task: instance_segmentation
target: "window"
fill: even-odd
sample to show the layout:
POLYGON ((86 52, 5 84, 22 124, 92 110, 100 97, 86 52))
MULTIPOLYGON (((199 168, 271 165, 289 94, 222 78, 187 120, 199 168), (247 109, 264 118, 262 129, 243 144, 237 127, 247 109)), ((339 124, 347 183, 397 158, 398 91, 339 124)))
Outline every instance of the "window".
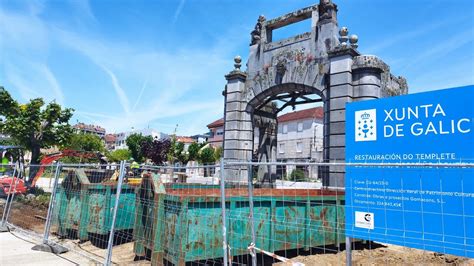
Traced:
POLYGON ((279 143, 279 153, 282 154, 284 153, 285 146, 284 143, 279 143))
POLYGON ((219 136, 224 134, 224 133, 223 129, 219 129, 216 131, 216 135, 219 136))
POLYGON ((303 122, 298 122, 297 125, 297 130, 298 132, 302 132, 303 130, 303 122))
POLYGON ((285 124, 282 126, 282 130, 283 134, 287 134, 288 132, 288 126, 289 125, 285 124))
POLYGON ((296 145, 296 151, 300 153, 302 152, 303 148, 303 143, 301 142, 297 142, 296 145))

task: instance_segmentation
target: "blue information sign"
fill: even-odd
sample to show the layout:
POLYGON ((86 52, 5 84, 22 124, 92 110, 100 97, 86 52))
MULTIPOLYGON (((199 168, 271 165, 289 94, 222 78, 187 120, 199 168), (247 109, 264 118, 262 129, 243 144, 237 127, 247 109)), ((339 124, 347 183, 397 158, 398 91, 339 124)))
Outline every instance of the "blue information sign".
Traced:
MULTIPOLYGON (((474 171, 472 167, 375 167, 365 167, 351 166, 346 168, 346 234, 355 238, 365 239, 474 258, 474 171)), ((346 105, 346 162, 353 163, 474 163, 474 86, 462 87, 353 103, 346 105)))

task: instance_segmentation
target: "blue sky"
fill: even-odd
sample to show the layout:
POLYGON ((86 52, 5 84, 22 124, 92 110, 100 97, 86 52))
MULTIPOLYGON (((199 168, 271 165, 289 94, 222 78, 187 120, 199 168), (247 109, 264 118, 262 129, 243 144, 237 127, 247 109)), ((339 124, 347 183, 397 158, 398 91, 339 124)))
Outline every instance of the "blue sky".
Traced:
MULTIPOLYGON (((125 0, 69 1, 65 0, 43 1, 0 0, 0 83, 19 101, 24 102, 35 97, 42 97, 49 101, 54 100, 76 110, 72 123, 77 121, 102 125, 110 132, 128 131, 132 128, 151 127, 170 134, 178 123, 178 134, 185 135, 207 132, 207 124, 223 115, 223 99, 221 93, 225 84, 224 75, 233 69, 233 57, 240 54, 246 62, 251 32, 259 15, 263 14, 269 19, 315 3, 301 0, 287 1, 183 0, 177 1, 125 0)), ((347 26, 350 32, 359 35, 359 51, 364 54, 375 54, 390 65, 392 73, 407 78, 411 93, 464 85, 474 84, 474 1, 468 0, 399 0, 334 0, 338 7, 339 26, 347 26)), ((289 29, 277 31, 275 38, 288 36, 310 30, 310 23, 300 23, 289 29)))

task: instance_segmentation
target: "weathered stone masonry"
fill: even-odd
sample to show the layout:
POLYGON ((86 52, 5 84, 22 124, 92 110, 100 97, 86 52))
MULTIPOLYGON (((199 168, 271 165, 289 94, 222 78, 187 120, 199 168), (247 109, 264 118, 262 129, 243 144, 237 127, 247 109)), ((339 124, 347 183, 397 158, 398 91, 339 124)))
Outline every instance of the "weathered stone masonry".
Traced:
MULTIPOLYGON (((314 5, 271 20, 265 20, 264 16, 259 17, 255 29, 251 34, 250 52, 245 73, 240 70, 241 58, 236 58, 235 69, 226 75, 227 83, 225 91, 224 160, 251 161, 253 148, 258 150, 260 161, 276 161, 276 135, 278 106, 273 103, 274 100, 282 100, 290 106, 308 102, 308 95, 318 95, 324 104, 325 115, 324 146, 324 160, 330 162, 345 162, 345 104, 350 102, 374 99, 407 93, 407 84, 405 78, 392 76, 389 66, 376 56, 360 55, 357 49, 357 35, 348 36, 347 28, 339 28, 337 22, 337 6, 329 0, 321 0, 319 5, 314 5), (311 31, 283 40, 272 42, 272 30, 306 19, 311 19, 311 31), (261 133, 258 147, 253 147, 253 131, 257 126, 261 133)), ((326 186, 344 186, 344 167, 329 167, 323 181, 326 186)), ((226 180, 247 181, 246 169, 225 169, 226 180)), ((271 183, 276 167, 260 167, 258 177, 271 183)))

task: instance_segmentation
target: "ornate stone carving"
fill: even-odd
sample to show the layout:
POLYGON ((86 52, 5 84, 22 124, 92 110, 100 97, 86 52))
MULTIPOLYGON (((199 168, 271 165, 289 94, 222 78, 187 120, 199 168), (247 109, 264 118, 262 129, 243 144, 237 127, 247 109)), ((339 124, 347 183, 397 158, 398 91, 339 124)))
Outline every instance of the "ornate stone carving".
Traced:
POLYGON ((286 60, 280 60, 276 65, 276 71, 275 84, 281 84, 286 71, 287 70, 286 65, 286 60))
POLYGON ((371 55, 361 55, 355 57, 352 65, 352 69, 355 70, 363 68, 371 68, 380 69, 381 72, 389 72, 390 70, 388 65, 380 59, 378 57, 371 55))
POLYGON ((319 13, 319 20, 335 19, 335 14, 337 11, 337 6, 334 4, 333 4, 331 0, 320 0, 319 9, 318 7, 319 13))
POLYGON ((261 37, 261 33, 264 20, 265 22, 265 17, 262 15, 260 15, 258 19, 254 29, 251 33, 251 44, 249 45, 254 45, 260 43, 261 37))
MULTIPOLYGON (((345 103, 406 93, 406 81, 402 78, 390 75, 389 66, 375 56, 362 56, 356 51, 358 39, 355 35, 350 35, 346 27, 341 29, 341 40, 338 39, 337 6, 330 0, 320 0, 318 4, 269 20, 260 15, 251 36, 251 43, 246 70, 241 70, 242 63, 240 58, 234 62, 234 69, 226 76, 227 83, 226 106, 232 106, 226 110, 226 131, 224 135, 224 159, 246 161, 253 159, 265 162, 277 160, 277 114, 281 107, 273 106, 275 100, 283 100, 288 107, 294 104, 299 95, 315 94, 321 97, 325 107, 324 153, 320 156, 326 161, 345 161, 344 139, 345 103), (305 19, 311 19, 311 31, 281 40, 272 40, 272 31, 305 19), (257 142, 251 142, 258 135, 253 133, 254 127, 259 131, 257 142), (251 157, 256 148, 258 156, 251 157)), ((344 172, 332 169, 324 169, 322 177, 325 186, 344 186, 344 172)), ((260 182, 272 182, 277 171, 275 166, 261 165, 257 171, 260 182)), ((229 179, 244 182, 248 180, 247 169, 235 168, 225 168, 225 174, 229 179)))

